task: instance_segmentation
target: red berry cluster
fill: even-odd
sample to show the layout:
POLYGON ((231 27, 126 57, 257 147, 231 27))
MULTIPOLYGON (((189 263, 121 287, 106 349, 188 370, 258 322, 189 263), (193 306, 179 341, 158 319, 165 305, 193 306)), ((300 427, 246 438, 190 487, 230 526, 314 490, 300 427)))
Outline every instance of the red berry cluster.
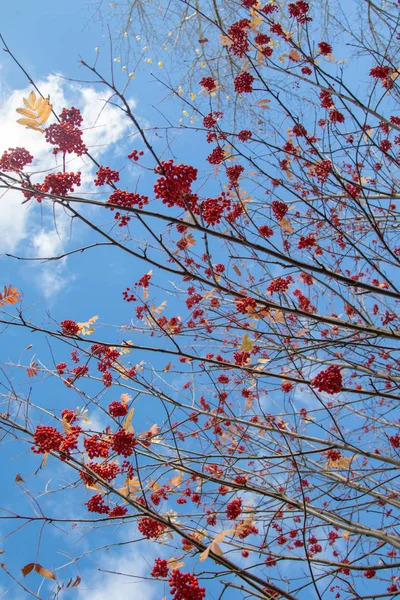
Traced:
POLYGON ((225 152, 222 147, 218 146, 216 146, 207 158, 207 160, 210 164, 214 165, 221 164, 223 161, 225 157, 225 152))
POLYGON ((311 314, 315 312, 316 308, 306 296, 302 294, 302 292, 298 289, 296 289, 293 293, 298 299, 299 308, 303 311, 311 314))
POLYGON ((289 12, 290 17, 296 18, 297 22, 301 24, 312 21, 311 17, 307 16, 307 12, 309 11, 309 5, 302 0, 300 0, 294 3, 290 3, 288 6, 289 12))
POLYGON ((274 280, 271 281, 267 288, 267 293, 272 294, 276 292, 277 293, 286 292, 290 284, 291 282, 292 284, 293 278, 289 275, 285 277, 279 277, 274 280))
POLYGON ((112 170, 108 167, 102 167, 102 166, 98 169, 94 183, 97 186, 101 186, 106 184, 110 184, 112 182, 118 182, 120 177, 118 171, 112 170))
POLYGON ((119 429, 112 437, 112 443, 111 441, 113 451, 125 457, 126 458, 132 454, 134 448, 137 444, 134 434, 123 429, 119 429))
POLYGON ((64 108, 60 116, 60 123, 56 123, 49 126, 45 131, 45 137, 47 142, 55 146, 53 153, 56 154, 59 152, 70 153, 74 153, 80 156, 88 151, 82 140, 82 132, 80 126, 82 122, 82 118, 79 110, 74 107, 68 110, 64 108))
POLYGON ((173 596, 172 600, 202 600, 205 598, 206 594, 205 588, 199 586, 198 580, 192 573, 183 573, 176 569, 173 571, 169 580, 170 592, 173 596))
POLYGON ((111 416, 116 417, 122 417, 126 415, 128 411, 128 409, 127 405, 122 403, 118 401, 114 401, 109 404, 109 405, 108 409, 111 416))
POLYGON ((107 441, 100 439, 98 435, 96 434, 89 438, 85 438, 83 443, 86 451, 90 459, 99 457, 103 458, 107 458, 110 450, 110 445, 107 441))
POLYGON ((89 512, 94 512, 100 514, 108 514, 110 511, 110 507, 106 504, 102 495, 100 494, 96 494, 91 497, 85 504, 87 507, 89 512))
POLYGON ((263 225, 258 228, 258 230, 259 234, 267 238, 272 236, 273 235, 273 231, 269 226, 263 225))
POLYGON ((236 93, 252 93, 253 89, 252 85, 255 79, 254 76, 247 72, 243 72, 237 76, 234 80, 234 88, 236 93))
POLYGON ((210 92, 214 91, 216 88, 216 82, 214 78, 212 77, 203 77, 200 82, 200 85, 205 89, 210 92))
POLYGON ((221 192, 220 196, 217 198, 208 198, 202 203, 201 208, 201 214, 205 222, 211 225, 214 225, 220 222, 224 212, 230 208, 231 204, 230 200, 226 196, 225 192, 221 192))
POLYGON ((231 25, 231 26, 228 30, 228 36, 231 38, 232 42, 229 47, 229 51, 240 58, 249 50, 249 46, 248 35, 247 30, 250 28, 251 24, 250 20, 246 19, 243 19, 239 21, 231 25))
MULTIPOLYGON (((198 199, 197 195, 191 193, 191 186, 197 177, 197 169, 183 164, 175 165, 172 160, 161 162, 162 168, 162 176, 159 178, 154 186, 155 198, 161 198, 163 203, 170 207, 176 206, 186 209, 188 205, 194 212, 198 212, 197 203, 198 199)), ((161 172, 161 168, 157 167, 156 172, 161 172)))
POLYGON ((20 171, 28 164, 32 163, 33 157, 26 149, 19 147, 15 148, 9 148, 8 151, 5 151, 0 158, 0 171, 7 172, 16 172, 20 171))
POLYGON ((148 539, 156 539, 167 529, 165 525, 149 517, 142 517, 138 523, 138 528, 141 534, 148 539))
MULTIPOLYGON (((86 466, 89 468, 100 477, 106 481, 110 482, 117 476, 120 471, 119 466, 115 463, 105 463, 105 464, 89 462, 86 466)), ((88 473, 84 471, 80 471, 79 473, 82 480, 86 485, 92 486, 96 483, 96 479, 94 478, 88 473)))
POLYGON ((275 218, 279 221, 283 219, 287 213, 289 209, 288 205, 284 202, 279 201, 275 200, 271 204, 272 211, 275 218))
POLYGON ((326 182, 329 176, 332 171, 332 164, 330 160, 324 160, 316 164, 314 168, 314 172, 318 179, 318 182, 322 183, 326 182))
POLYGON ((329 44, 325 42, 321 42, 317 44, 319 45, 318 46, 321 54, 325 56, 332 54, 332 46, 329 44))
POLYGON ((390 89, 393 85, 393 81, 390 76, 393 74, 393 68, 389 66, 385 66, 381 65, 375 67, 370 70, 370 76, 381 80, 382 86, 387 89, 390 89))
POLYGON ((151 576, 155 578, 158 578, 162 577, 164 578, 168 576, 169 572, 169 568, 167 560, 159 558, 157 558, 156 557, 154 566, 151 572, 151 576))
POLYGON ((32 446, 32 452, 39 454, 43 454, 47 453, 51 451, 59 451, 64 438, 62 434, 58 430, 53 427, 49 426, 37 426, 36 430, 33 437, 35 446, 32 446))
POLYGON ((203 118, 203 124, 206 129, 211 129, 215 127, 219 118, 223 117, 223 113, 219 111, 214 111, 216 112, 211 112, 203 118))
POLYGON ((298 248, 301 249, 307 249, 312 247, 316 245, 316 241, 314 235, 312 234, 307 235, 309 236, 300 236, 300 238, 298 242, 298 248))
POLYGON ((253 133, 249 130, 243 130, 238 133, 238 139, 243 142, 245 142, 252 138, 253 133))
POLYGON ((250 297, 246 297, 242 298, 235 299, 237 313, 238 312, 242 314, 246 314, 254 311, 257 305, 257 303, 255 299, 250 297))
POLYGON ((232 520, 236 520, 239 515, 241 514, 242 510, 242 501, 239 497, 234 499, 226 505, 226 515, 228 519, 232 520))
POLYGON ((71 336, 72 335, 76 335, 79 331, 79 327, 77 323, 75 321, 67 319, 61 322, 62 332, 65 335, 71 336))
POLYGON ((226 168, 226 173, 229 180, 229 187, 234 187, 238 185, 238 181, 240 176, 244 170, 244 167, 241 165, 234 165, 226 168))
POLYGON ((144 152, 142 151, 134 150, 126 157, 130 160, 134 160, 136 163, 139 159, 139 157, 144 155, 144 152))
POLYGON ((312 386, 317 388, 319 392, 325 392, 329 394, 334 394, 340 392, 342 388, 342 376, 339 367, 336 365, 330 365, 326 370, 322 371, 314 378, 312 382, 312 386))
MULTIPOLYGON (((136 206, 141 209, 148 204, 148 198, 147 196, 132 192, 129 192, 117 189, 109 197, 108 202, 115 205, 119 206, 123 208, 130 208, 136 206)), ((115 210, 112 206, 109 210, 115 210)))

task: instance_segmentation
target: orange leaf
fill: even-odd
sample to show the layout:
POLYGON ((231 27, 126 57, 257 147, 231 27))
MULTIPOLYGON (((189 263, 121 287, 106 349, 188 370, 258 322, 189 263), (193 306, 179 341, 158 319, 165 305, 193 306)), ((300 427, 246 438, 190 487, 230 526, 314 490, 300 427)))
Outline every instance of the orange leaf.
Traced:
POLYGON ((168 372, 170 369, 172 365, 172 362, 170 361, 163 370, 163 372, 168 372))
POLYGON ((37 367, 39 366, 38 363, 34 362, 31 362, 30 366, 27 370, 28 377, 33 377, 37 375, 37 367))
POLYGON ((8 287, 4 285, 3 295, 0 291, 0 306, 4 306, 4 305, 8 304, 12 305, 17 303, 20 299, 20 292, 15 288, 13 288, 10 284, 8 287))

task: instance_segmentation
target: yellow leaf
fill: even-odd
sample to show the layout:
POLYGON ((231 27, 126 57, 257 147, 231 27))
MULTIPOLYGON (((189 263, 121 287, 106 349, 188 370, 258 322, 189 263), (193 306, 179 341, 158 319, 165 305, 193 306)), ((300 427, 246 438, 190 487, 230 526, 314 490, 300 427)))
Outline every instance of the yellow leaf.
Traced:
POLYGON ((132 425, 131 424, 132 419, 134 412, 134 408, 131 408, 123 424, 123 429, 129 432, 135 433, 132 425))
POLYGON ((125 393, 122 393, 120 397, 122 404, 126 404, 127 403, 131 400, 131 396, 129 394, 125 393))
POLYGON ((240 346, 240 350, 244 352, 252 352, 252 351, 254 347, 254 341, 252 341, 247 333, 246 332, 243 336, 242 341, 240 346))
POLYGON ((17 123, 24 125, 29 129, 37 130, 43 133, 44 130, 42 126, 48 119, 52 111, 52 106, 49 98, 36 97, 36 95, 33 91, 29 94, 28 99, 23 98, 23 102, 26 108, 19 108, 15 110, 19 113, 28 118, 18 119, 17 123))
POLYGON ((39 564, 36 564, 35 567, 35 571, 42 576, 48 579, 56 580, 55 574, 51 571, 43 567, 39 564))
POLYGON ((36 119, 36 115, 35 112, 29 109, 25 108, 19 108, 15 110, 20 114, 24 115, 24 116, 32 119, 36 119))
POLYGON ((175 487, 179 488, 181 485, 183 480, 183 476, 182 475, 178 475, 174 477, 168 482, 171 487, 175 487))
POLYGON ((77 324, 79 328, 79 329, 78 333, 84 336, 89 335, 95 331, 95 329, 91 327, 90 327, 93 323, 97 321, 99 317, 95 316, 91 318, 86 322, 78 322, 77 324))

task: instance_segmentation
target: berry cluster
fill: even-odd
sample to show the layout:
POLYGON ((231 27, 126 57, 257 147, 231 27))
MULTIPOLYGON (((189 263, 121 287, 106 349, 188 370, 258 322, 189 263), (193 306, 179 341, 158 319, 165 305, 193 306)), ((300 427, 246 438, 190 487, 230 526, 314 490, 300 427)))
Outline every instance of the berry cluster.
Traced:
POLYGON ((169 580, 170 592, 173 596, 172 600, 204 600, 206 593, 205 588, 199 586, 198 580, 192 573, 183 573, 176 569, 173 571, 169 580))
MULTIPOLYGON (((161 162, 162 168, 162 176, 159 178, 154 186, 155 198, 161 198, 163 203, 170 207, 177 206, 185 209, 189 206, 192 211, 198 213, 198 209, 197 204, 198 198, 196 194, 191 193, 191 185, 197 178, 197 169, 183 164, 175 165, 172 160, 161 162)), ((156 167, 156 172, 161 172, 160 167, 156 167)))
POLYGON ((283 219, 287 213, 289 209, 288 205, 284 202, 279 201, 275 200, 271 204, 272 211, 275 218, 279 221, 283 219))
POLYGON ((293 280, 293 278, 289 275, 285 277, 279 277, 274 280, 271 281, 267 288, 267 293, 272 294, 276 292, 277 293, 282 293, 286 292, 290 284, 293 280))
POLYGON ((253 89, 252 85, 255 79, 254 76, 247 72, 243 72, 237 76, 234 80, 234 88, 236 93, 252 93, 253 89))
POLYGON ((60 323, 62 328, 62 333, 69 336, 76 335, 79 331, 79 327, 77 323, 75 321, 67 319, 68 320, 65 320, 60 323))
POLYGON ((7 172, 16 172, 20 171, 28 164, 32 163, 33 157, 26 149, 19 147, 15 148, 9 148, 8 151, 5 151, 0 158, 0 171, 7 172))
POLYGON ((326 370, 322 371, 314 378, 312 382, 312 386, 317 388, 319 392, 325 392, 329 394, 334 394, 340 392, 342 388, 342 376, 339 367, 336 365, 330 365, 326 370))
POLYGON ((155 539, 162 535, 166 529, 167 529, 165 525, 149 517, 142 517, 138 523, 138 528, 141 534, 148 539, 155 539))
POLYGON ((119 182, 119 175, 118 171, 112 170, 108 167, 101 167, 97 170, 96 177, 93 183, 97 186, 101 186, 107 184, 111 184, 111 182, 119 182))
POLYGON ((242 500, 239 498, 235 498, 235 499, 228 503, 226 507, 226 515, 228 519, 232 520, 236 520, 239 515, 241 514, 242 510, 242 500))
POLYGON ((167 560, 159 558, 157 558, 156 557, 154 566, 151 572, 151 576, 155 578, 164 578, 168 576, 169 572, 169 568, 167 560))
POLYGON ((82 118, 78 109, 72 107, 70 110, 64 109, 60 115, 60 123, 56 123, 49 126, 45 131, 45 138, 47 142, 55 146, 52 153, 56 154, 60 152, 69 153, 74 153, 79 156, 87 152, 87 148, 83 142, 82 137, 82 130, 79 128, 82 122, 82 118))
POLYGON ((109 404, 109 405, 108 409, 111 416, 116 417, 122 417, 127 415, 128 409, 127 405, 122 403, 118 401, 114 401, 109 404))
POLYGON ((300 0, 294 3, 290 3, 288 6, 289 12, 289 16, 295 18, 299 24, 304 24, 313 20, 311 17, 307 16, 307 12, 309 11, 309 5, 302 0, 300 0))
POLYGON ((246 19, 243 19, 239 21, 231 25, 231 26, 228 30, 228 34, 231 38, 232 42, 229 47, 229 51, 240 58, 249 50, 249 44, 247 30, 250 28, 251 24, 250 20, 246 19))

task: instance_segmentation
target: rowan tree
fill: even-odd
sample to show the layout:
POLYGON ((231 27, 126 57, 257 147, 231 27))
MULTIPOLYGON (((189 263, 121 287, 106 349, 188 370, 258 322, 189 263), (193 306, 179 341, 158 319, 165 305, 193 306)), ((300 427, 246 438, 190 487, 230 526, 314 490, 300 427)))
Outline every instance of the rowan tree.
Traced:
MULTIPOLYGON (((32 91, 18 109, 21 124, 44 136, 58 166, 43 174, 28 148, 8 148, 0 158, 0 183, 3 191, 15 190, 30 209, 70 218, 72 232, 69 250, 61 256, 36 257, 50 261, 71 257, 78 273, 86 253, 113 253, 129 263, 125 289, 115 289, 112 272, 106 270, 95 293, 111 290, 113 322, 74 313, 40 320, 23 291, 6 281, 0 298, 1 322, 9 331, 23 330, 25 346, 42 335, 50 350, 25 363, 17 360, 3 367, 4 407, 0 418, 5 437, 28 454, 42 476, 48 469, 59 484, 38 489, 30 478, 31 514, 3 510, 2 519, 13 527, 40 525, 42 546, 49 528, 65 521, 53 506, 42 506, 49 494, 66 496, 76 515, 72 522, 95 533, 90 551, 145 540, 155 557, 145 576, 158 583, 160 595, 177 600, 212 598, 391 598, 399 595, 399 506, 400 427, 399 292, 396 278, 400 260, 398 172, 400 136, 398 71, 399 5, 391 1, 383 7, 368 2, 367 28, 358 40, 359 58, 346 50, 357 34, 338 22, 335 39, 323 38, 321 16, 304 1, 263 3, 256 0, 238 0, 219 6, 177 2, 164 8, 185 32, 196 22, 202 37, 186 36, 185 48, 194 55, 187 88, 180 79, 186 67, 178 45, 165 62, 140 56, 141 64, 161 63, 162 70, 176 62, 178 78, 161 70, 153 77, 166 103, 158 125, 144 123, 128 100, 135 73, 111 53, 111 71, 101 59, 80 61, 93 85, 100 86, 131 123, 132 151, 108 164, 98 164, 85 141, 85 124, 77 107, 52 105, 31 78, 32 91), (77 160, 96 166, 89 191, 83 184, 77 160), (107 533, 116 523, 121 538, 113 545, 107 533), (45 397, 49 384, 68 402, 45 397), (27 369, 28 382, 21 379, 21 366, 27 369), (181 116, 168 114, 176 106, 181 116)), ((51 582, 51 597, 62 597, 81 582, 75 567, 88 555, 84 553, 45 569, 37 559, 22 568, 25 578, 34 570, 51 582)), ((151 2, 141 2, 142 13, 160 33, 162 21, 151 2)), ((27 592, 42 596, 7 568, 6 559, 3 567, 27 592)), ((18 60, 3 40, 11 59, 18 60)))

